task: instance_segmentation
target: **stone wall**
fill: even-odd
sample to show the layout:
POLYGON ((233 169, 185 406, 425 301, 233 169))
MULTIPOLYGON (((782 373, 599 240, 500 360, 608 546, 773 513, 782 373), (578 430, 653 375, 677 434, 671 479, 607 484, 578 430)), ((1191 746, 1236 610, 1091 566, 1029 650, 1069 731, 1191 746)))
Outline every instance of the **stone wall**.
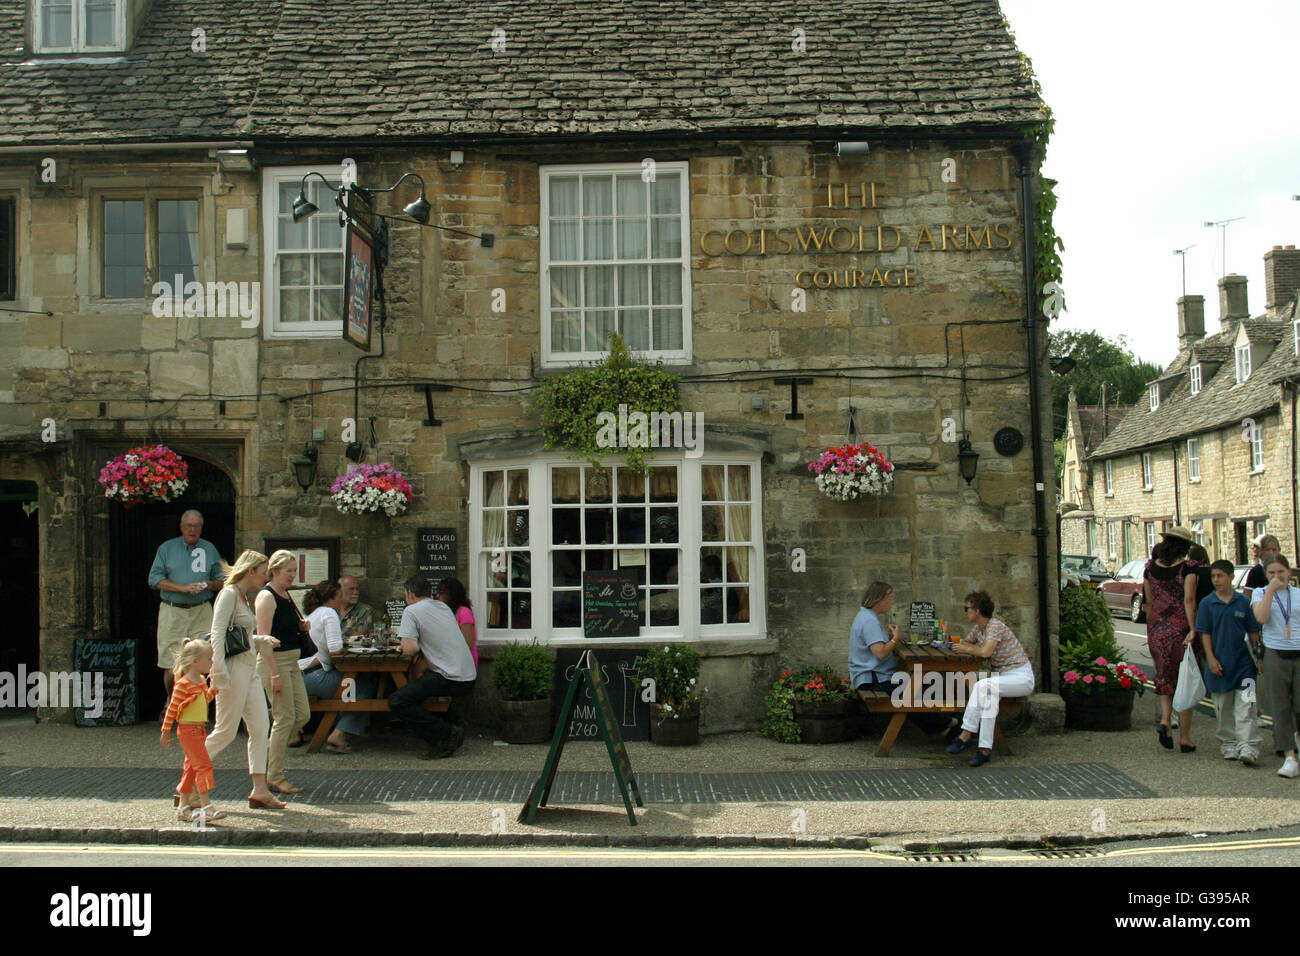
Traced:
MULTIPOLYGON (((761 436, 767 628, 747 641, 706 642, 705 682, 715 694, 704 715, 709 731, 751 726, 762 716, 761 692, 781 667, 829 660, 844 668, 849 628, 865 585, 878 578, 894 584, 898 604, 928 599, 957 624, 964 593, 986 588, 1037 664, 1033 500, 1017 178, 1008 150, 920 143, 841 160, 807 144, 683 144, 654 150, 664 160, 689 160, 694 361, 682 375, 823 369, 798 395, 803 420, 787 420, 791 391, 768 378, 684 383, 683 408, 707 411, 709 429, 761 436), (898 467, 896 488, 883 499, 840 504, 818 497, 806 464, 824 447, 844 442, 849 407, 855 408, 859 439, 872 440, 898 467), (874 235, 877 224, 896 227, 903 239, 892 252, 707 255, 699 244, 708 231, 843 227, 836 241, 874 235), (965 426, 980 457, 978 477, 968 486, 956 472, 964 356, 967 366, 965 426), (874 208, 858 193, 849 209, 826 206, 826 183, 878 183, 874 208), (993 450, 992 435, 1007 425, 1026 435, 1025 449, 1009 459, 993 450), (806 572, 791 569, 796 547, 806 552, 806 572), (806 311, 793 309, 804 269, 806 311)), ((339 536, 342 567, 362 579, 363 600, 379 605, 412 568, 417 526, 454 526, 462 535, 461 567, 468 566, 467 466, 456 450, 468 440, 536 432, 528 407, 539 355, 539 163, 573 161, 571 149, 468 153, 462 166, 416 151, 355 154, 362 182, 390 182, 408 168, 424 176, 437 225, 497 235, 491 250, 471 238, 399 224, 387 279, 390 332, 358 372, 362 385, 407 382, 408 386, 361 391, 357 438, 366 438, 373 417, 378 444, 369 461, 391 461, 411 479, 416 503, 399 518, 341 516, 327 499, 330 480, 345 470, 343 420, 354 417, 352 379, 361 353, 336 339, 270 339, 230 318, 155 318, 147 301, 111 302, 96 297, 96 202, 110 190, 164 183, 199 194, 203 280, 257 281, 262 270, 260 173, 220 173, 203 153, 70 157, 67 178, 45 187, 11 159, 0 170, 0 190, 19 194, 19 308, 54 311, 54 316, 5 316, 0 381, 4 477, 26 477, 44 418, 55 418, 59 439, 40 478, 47 608, 42 642, 49 660, 64 660, 79 629, 103 635, 109 596, 104 575, 67 569, 71 555, 103 554, 107 507, 94 480, 105 441, 125 447, 149 439, 199 448, 233 442, 238 547, 262 547, 265 536, 339 536), (303 495, 288 464, 309 441, 321 448, 317 484, 303 495), (410 381, 454 381, 465 388, 433 395, 441 427, 426 427, 424 401, 410 381), (226 244, 226 209, 247 209, 251 233, 246 249, 226 244), (494 289, 505 291, 507 312, 491 311, 494 289)), ((261 164, 335 168, 342 157, 301 151, 258 156, 261 164)), ((644 146, 609 147, 584 162, 641 162, 644 146)), ((1050 441, 1043 439, 1047 502, 1053 501, 1050 441)), ((491 711, 490 668, 484 667, 480 710, 491 711)), ((1042 422, 1051 422, 1044 364, 1042 422)))

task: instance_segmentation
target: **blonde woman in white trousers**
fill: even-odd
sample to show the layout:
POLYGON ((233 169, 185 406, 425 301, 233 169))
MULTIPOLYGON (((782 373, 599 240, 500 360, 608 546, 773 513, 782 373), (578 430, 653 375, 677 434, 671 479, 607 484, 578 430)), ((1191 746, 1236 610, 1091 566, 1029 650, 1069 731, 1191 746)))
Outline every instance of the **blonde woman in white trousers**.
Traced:
POLYGON ((254 634, 255 618, 247 596, 259 590, 268 580, 268 558, 259 552, 245 550, 232 567, 224 564, 225 585, 214 602, 210 642, 213 648, 212 683, 218 689, 215 727, 206 742, 209 757, 214 758, 235 738, 240 720, 244 720, 248 735, 247 755, 252 783, 249 806, 255 809, 282 809, 285 805, 269 792, 266 776, 269 730, 270 724, 264 692, 256 671, 256 658, 270 656, 278 642, 268 636, 254 634), (244 627, 249 637, 250 650, 228 657, 225 649, 227 628, 232 623, 244 627))

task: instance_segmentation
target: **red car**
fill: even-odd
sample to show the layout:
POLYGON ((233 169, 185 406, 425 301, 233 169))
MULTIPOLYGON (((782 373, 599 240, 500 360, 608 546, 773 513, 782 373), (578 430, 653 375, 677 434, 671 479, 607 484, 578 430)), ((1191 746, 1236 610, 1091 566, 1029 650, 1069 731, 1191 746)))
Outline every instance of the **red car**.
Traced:
POLYGON ((1143 596, 1143 574, 1148 558, 1140 558, 1130 561, 1122 566, 1112 579, 1104 582, 1100 585, 1099 590, 1113 614, 1116 610, 1126 615, 1130 621, 1137 623, 1146 619, 1142 608, 1143 596))

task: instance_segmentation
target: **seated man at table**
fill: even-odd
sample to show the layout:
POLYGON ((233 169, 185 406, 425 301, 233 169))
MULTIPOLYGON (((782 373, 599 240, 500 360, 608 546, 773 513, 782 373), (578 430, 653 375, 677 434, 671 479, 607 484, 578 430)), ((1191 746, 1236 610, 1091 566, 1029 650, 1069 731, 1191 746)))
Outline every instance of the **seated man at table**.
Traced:
POLYGON ((472 694, 477 676, 474 662, 454 614, 447 605, 432 598, 432 581, 414 574, 405 583, 406 605, 399 630, 402 654, 407 657, 422 656, 429 669, 388 698, 389 710, 400 717, 407 726, 431 747, 424 759, 439 759, 452 756, 464 740, 465 730, 441 715, 427 711, 422 704, 431 697, 457 697, 472 694))
POLYGON ((360 588, 358 580, 354 575, 346 574, 339 578, 338 585, 344 600, 344 610, 339 613, 342 635, 345 640, 373 632, 376 623, 374 612, 368 605, 359 602, 360 588))

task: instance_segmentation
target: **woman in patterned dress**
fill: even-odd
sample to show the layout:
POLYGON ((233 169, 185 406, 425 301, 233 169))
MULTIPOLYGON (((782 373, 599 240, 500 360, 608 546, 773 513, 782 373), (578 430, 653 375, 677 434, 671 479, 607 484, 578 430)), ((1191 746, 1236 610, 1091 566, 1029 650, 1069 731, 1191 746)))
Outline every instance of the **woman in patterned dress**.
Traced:
MULTIPOLYGON (((1160 744, 1167 749, 1172 749, 1171 724, 1173 696, 1180 666, 1187 646, 1194 642, 1189 621, 1195 621, 1197 584, 1196 563, 1186 559, 1194 540, 1193 533, 1187 527, 1177 526, 1163 532, 1163 539, 1153 550, 1151 559, 1144 570, 1144 590, 1149 650, 1155 665, 1155 682, 1161 713, 1157 731, 1160 744)), ((1180 751, 1189 754, 1196 749, 1190 741, 1190 726, 1193 709, 1179 711, 1180 751)))

